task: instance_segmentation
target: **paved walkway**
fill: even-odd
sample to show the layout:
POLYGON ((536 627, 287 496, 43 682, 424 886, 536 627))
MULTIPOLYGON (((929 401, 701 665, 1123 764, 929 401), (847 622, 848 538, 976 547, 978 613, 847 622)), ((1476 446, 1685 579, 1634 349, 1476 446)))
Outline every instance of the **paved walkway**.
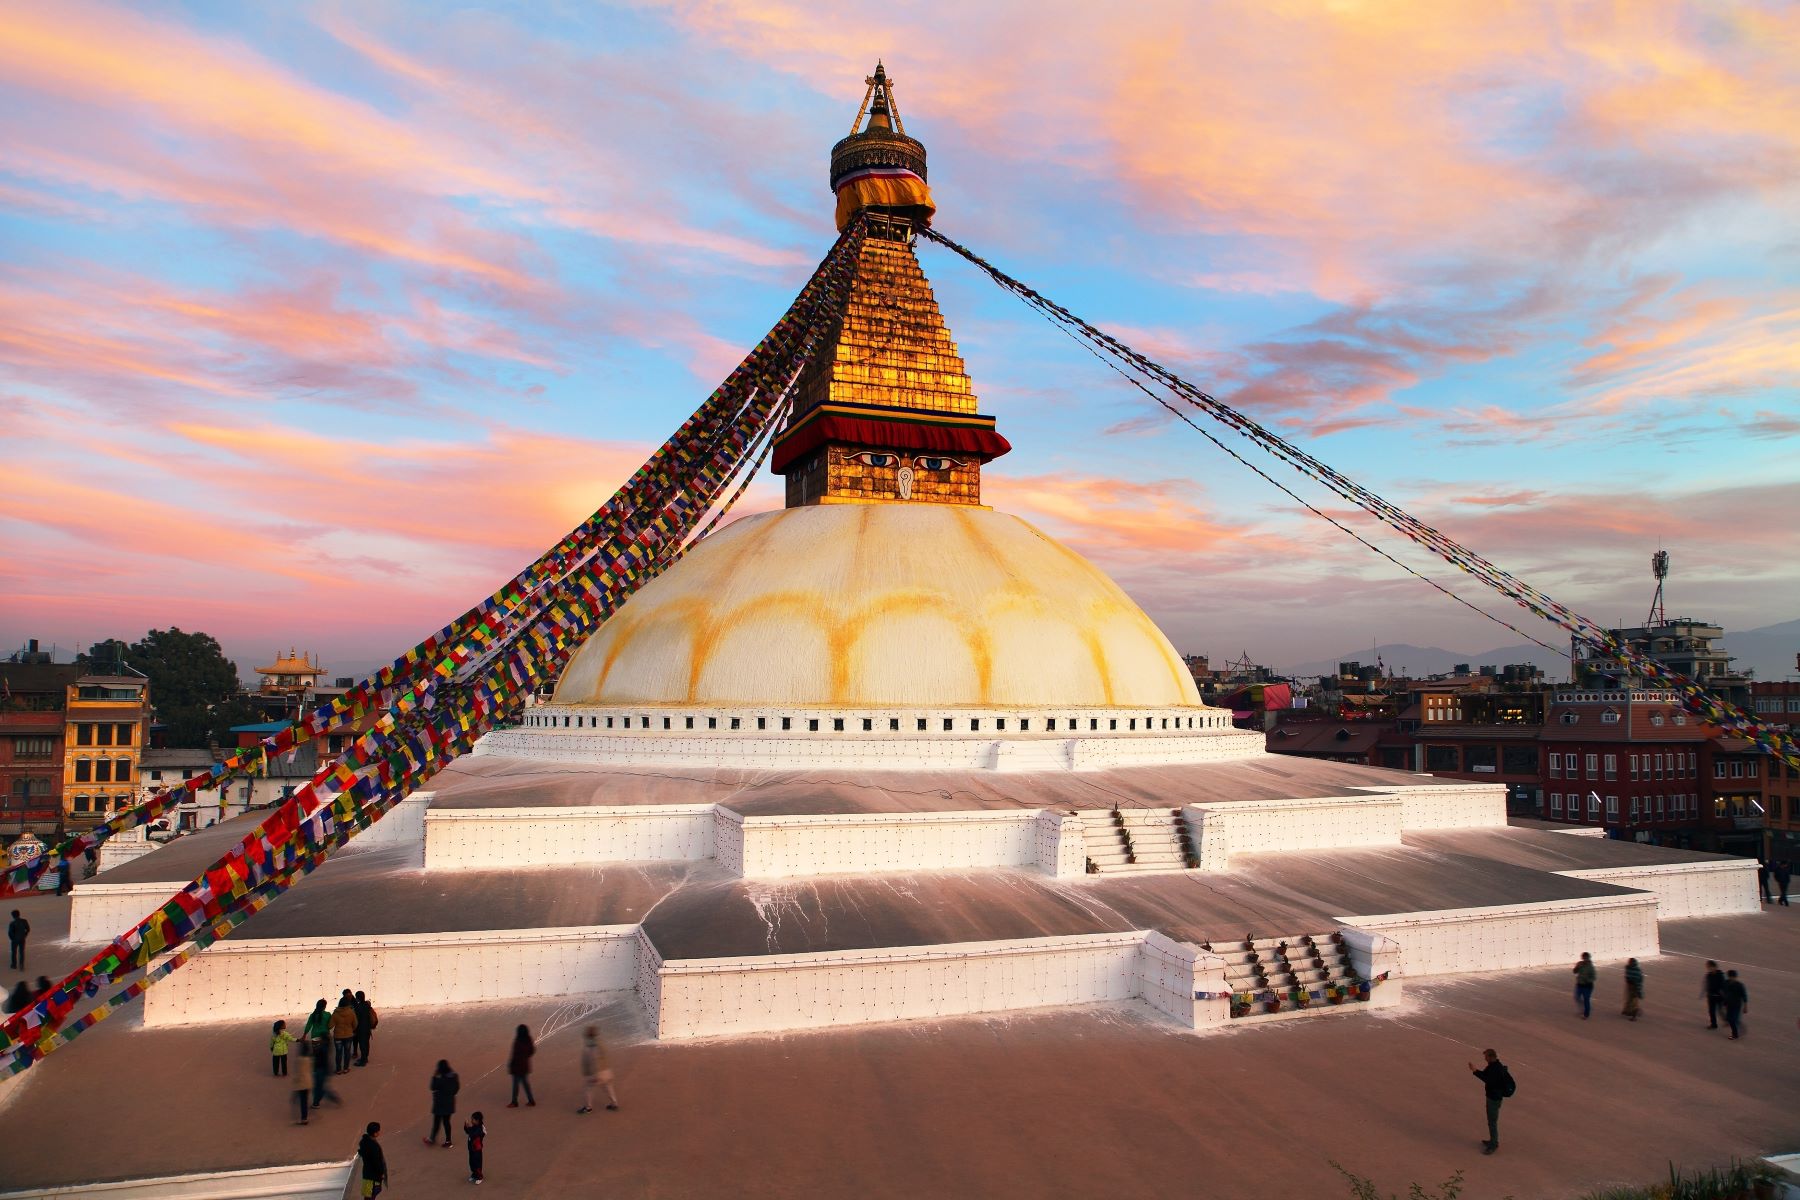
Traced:
POLYGON ((1093 1009, 709 1042, 649 1043, 628 995, 571 1005, 480 1006, 384 1013, 372 1066, 337 1081, 347 1103, 297 1128, 282 1083, 269 1077, 263 1023, 144 1032, 122 1017, 32 1070, 0 1113, 0 1174, 11 1187, 318 1159, 351 1152, 364 1120, 384 1122, 397 1197, 452 1195, 465 1184, 464 1153, 419 1144, 429 1123, 426 1081, 437 1057, 448 1057, 464 1079, 459 1114, 481 1107, 490 1125, 487 1196, 1047 1196, 1347 1196, 1328 1159, 1375 1179, 1385 1193, 1467 1172, 1466 1200, 1571 1196, 1606 1183, 1654 1180, 1669 1158, 1691 1165, 1800 1147, 1800 908, 1664 926, 1664 956, 1649 962, 1645 1018, 1634 1024, 1618 1018, 1619 969, 1604 966, 1593 1020, 1575 1018, 1564 968, 1409 987, 1406 1006, 1191 1036, 1134 1010, 1093 1009), (612 1040, 624 1111, 577 1116, 577 1031, 593 1006, 612 1040), (1749 1036, 1735 1044, 1705 1028, 1698 981, 1708 955, 1742 969, 1752 994, 1749 1036), (1463 1064, 1493 1045, 1520 1082, 1502 1117, 1503 1150, 1483 1158, 1481 1089, 1463 1064), (503 1062, 512 1026, 521 1019, 545 1032, 535 1077, 540 1107, 508 1110, 503 1062))

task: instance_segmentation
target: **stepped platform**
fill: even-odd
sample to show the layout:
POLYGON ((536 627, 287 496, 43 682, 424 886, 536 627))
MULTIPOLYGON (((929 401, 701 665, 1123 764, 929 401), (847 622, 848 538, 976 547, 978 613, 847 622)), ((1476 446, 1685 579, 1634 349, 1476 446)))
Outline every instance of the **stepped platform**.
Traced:
POLYGON ((1217 762, 1010 775, 970 771, 847 772, 687 767, 635 767, 541 761, 478 754, 453 763, 434 779, 433 810, 718 804, 744 816, 876 814, 1011 809, 1109 809, 1115 806, 1153 808, 1251 801, 1340 797, 1368 789, 1457 788, 1432 777, 1371 767, 1270 755, 1217 762))

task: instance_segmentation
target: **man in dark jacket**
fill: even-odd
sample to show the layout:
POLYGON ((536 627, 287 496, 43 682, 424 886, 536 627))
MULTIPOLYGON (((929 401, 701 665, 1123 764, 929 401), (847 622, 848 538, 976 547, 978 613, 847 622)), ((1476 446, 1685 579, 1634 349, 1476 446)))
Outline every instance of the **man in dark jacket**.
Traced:
POLYGON ((1727 1023, 1731 1031, 1730 1038, 1734 1040, 1740 1037, 1740 1023, 1742 1014, 1747 1008, 1747 989, 1739 979, 1735 970, 1729 970, 1726 974, 1726 979, 1722 993, 1722 1001, 1727 1023))
POLYGON ((11 911, 11 918, 7 927, 9 947, 9 968, 24 970, 26 942, 31 929, 29 923, 17 909, 11 911))
POLYGON ((357 1067, 368 1065, 372 1034, 377 1020, 372 1004, 361 990, 354 993, 354 1005, 356 1017, 353 1046, 354 1061, 357 1067))
POLYGON ((1726 977, 1716 961, 1708 960, 1703 983, 1703 994, 1706 1000, 1710 1029, 1716 1029, 1718 1025, 1717 1018, 1723 1003, 1723 996, 1726 977))
POLYGON ((1492 1048, 1483 1051, 1485 1065, 1479 1069, 1471 1062, 1468 1066, 1472 1074, 1483 1082, 1486 1101, 1486 1113, 1488 1129, 1488 1139, 1482 1142, 1483 1154, 1494 1154, 1498 1148, 1497 1124, 1501 1106, 1510 1091, 1511 1080, 1510 1073, 1492 1048))
POLYGON ((358 1145, 358 1152, 361 1162, 362 1197, 369 1200, 380 1195, 389 1180, 384 1153, 378 1142, 381 1127, 378 1122, 370 1122, 358 1145))

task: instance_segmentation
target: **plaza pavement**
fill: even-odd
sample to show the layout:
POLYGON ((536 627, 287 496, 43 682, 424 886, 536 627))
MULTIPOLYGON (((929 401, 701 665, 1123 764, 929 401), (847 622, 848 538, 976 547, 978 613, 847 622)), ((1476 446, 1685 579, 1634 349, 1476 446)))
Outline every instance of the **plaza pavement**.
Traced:
POLYGON ((1093 1008, 726 1040, 650 1043, 627 995, 594 997, 619 1075, 624 1111, 577 1116, 576 1043, 590 1003, 469 1006, 384 1012, 371 1066, 335 1081, 347 1103, 298 1128, 282 1081, 269 1078, 264 1022, 146 1031, 122 1016, 31 1070, 0 1108, 0 1178, 8 1188, 347 1157, 366 1119, 383 1121, 397 1197, 453 1195, 467 1187, 464 1153, 419 1144, 429 1123, 426 1081, 437 1057, 448 1057, 464 1079, 458 1119, 478 1107, 488 1116, 488 1196, 1348 1196, 1328 1159, 1375 1179, 1385 1193, 1466 1171, 1465 1199, 1567 1197, 1607 1183, 1655 1180, 1669 1160, 1695 1166, 1800 1147, 1800 907, 1663 925, 1663 954, 1650 962, 1644 1019, 1621 1020, 1619 967, 1603 966, 1593 1020, 1575 1018, 1566 967, 1409 985, 1403 1007, 1187 1034, 1138 1009, 1093 1008), (1737 1043, 1705 1028, 1698 983, 1706 956, 1741 969, 1751 991, 1749 1035, 1737 1043), (1501 1153, 1484 1158, 1481 1089, 1464 1064, 1493 1045, 1520 1081, 1503 1114, 1501 1153), (542 1031, 535 1109, 508 1110, 503 1065, 512 1026, 522 1020, 542 1031))

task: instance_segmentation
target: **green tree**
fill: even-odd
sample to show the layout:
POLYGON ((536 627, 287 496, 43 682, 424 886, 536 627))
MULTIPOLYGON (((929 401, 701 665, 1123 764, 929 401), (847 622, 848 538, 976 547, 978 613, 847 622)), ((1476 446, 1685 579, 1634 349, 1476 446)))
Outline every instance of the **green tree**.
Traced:
POLYGON ((117 670, 116 653, 122 647, 124 664, 149 678, 152 703, 157 719, 165 724, 168 744, 186 747, 204 746, 211 739, 230 745, 229 726, 258 720, 259 712, 240 696, 242 689, 235 663, 228 659, 216 639, 202 632, 185 632, 175 627, 164 630, 153 629, 128 647, 114 640, 95 644, 81 661, 92 670, 117 670))

